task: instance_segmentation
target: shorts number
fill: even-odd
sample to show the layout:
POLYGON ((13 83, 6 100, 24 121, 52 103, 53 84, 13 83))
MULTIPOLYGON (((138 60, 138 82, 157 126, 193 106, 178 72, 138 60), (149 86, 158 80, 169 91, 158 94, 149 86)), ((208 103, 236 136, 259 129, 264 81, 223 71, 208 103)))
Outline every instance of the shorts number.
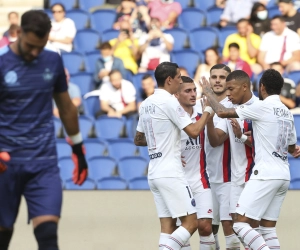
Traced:
POLYGON ((156 149, 156 143, 154 134, 152 124, 152 119, 150 118, 144 118, 143 121, 143 125, 145 132, 147 140, 148 148, 150 150, 156 149))
POLYGON ((292 131, 292 122, 290 121, 279 120, 278 122, 279 128, 276 147, 277 153, 279 153, 281 155, 287 155, 288 149, 288 144, 290 140, 292 131))

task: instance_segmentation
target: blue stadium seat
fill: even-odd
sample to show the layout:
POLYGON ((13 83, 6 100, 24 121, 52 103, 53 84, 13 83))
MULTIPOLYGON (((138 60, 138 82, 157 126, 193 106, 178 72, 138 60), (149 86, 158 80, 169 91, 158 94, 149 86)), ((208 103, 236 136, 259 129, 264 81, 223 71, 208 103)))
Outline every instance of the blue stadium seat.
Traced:
POLYGON ((118 170, 120 177, 126 180, 126 181, 130 181, 132 179, 139 177, 145 176, 146 171, 148 164, 148 160, 147 162, 144 158, 136 156, 133 156, 129 157, 124 157, 119 160, 118 165, 118 170))
MULTIPOLYGON (((135 87, 137 91, 141 89, 142 83, 142 79, 144 75, 149 74, 147 71, 146 73, 138 73, 132 76, 132 82, 135 87)), ((153 75, 151 72, 150 74, 153 75)))
POLYGON ((98 156, 96 157, 90 158, 88 161, 89 170, 88 171, 88 177, 96 181, 101 179, 103 178, 110 177, 113 175, 115 168, 117 164, 115 160, 113 158, 109 157, 98 156))
POLYGON ((54 125, 54 129, 55 137, 60 137, 62 130, 61 131, 62 127, 62 123, 60 119, 56 117, 53 116, 54 125))
POLYGON ((72 149, 70 145, 69 145, 65 139, 61 139, 56 141, 56 145, 57 151, 58 159, 62 159, 63 158, 68 157, 68 158, 72 156, 72 149))
POLYGON ((164 31, 164 33, 167 33, 172 35, 174 39, 174 42, 173 51, 178 50, 179 50, 183 49, 188 38, 187 34, 185 30, 180 28, 172 28, 174 29, 169 29, 164 31))
POLYGON ((89 23, 90 16, 88 12, 81 10, 77 9, 75 10, 70 10, 66 12, 66 17, 67 17, 73 20, 75 24, 77 31, 83 29, 87 28, 87 27, 89 23))
POLYGON ((300 138, 300 116, 299 114, 295 114, 294 117, 294 125, 296 129, 296 133, 299 140, 300 138))
POLYGON ((291 181, 292 181, 296 179, 300 179, 300 159, 296 158, 289 158, 288 161, 290 165, 289 169, 290 167, 291 181))
POLYGON ((219 47, 223 48, 225 43, 226 38, 230 35, 236 33, 237 33, 237 31, 236 27, 232 26, 227 26, 229 27, 225 27, 221 29, 220 28, 219 35, 219 47))
POLYGON ((137 148, 133 141, 125 138, 119 138, 121 139, 108 140, 109 144, 108 143, 109 155, 112 157, 116 160, 119 161, 121 158, 129 156, 135 156, 137 152, 137 148))
POLYGON ((290 183, 290 187, 288 188, 291 190, 300 190, 300 179, 296 179, 298 180, 295 180, 290 183))
POLYGON ((103 0, 79 0, 79 5, 81 10, 82 9, 86 11, 90 11, 91 8, 100 6, 104 4, 106 2, 103 0))
POLYGON ((281 16, 281 11, 280 13, 279 9, 277 5, 270 7, 267 8, 268 12, 268 16, 270 19, 277 15, 281 16))
POLYGON ((133 179, 129 182, 129 189, 132 190, 150 190, 147 177, 146 176, 144 177, 140 177, 133 179))
POLYGON ((43 11, 47 14, 50 19, 53 19, 53 15, 51 9, 43 9, 43 11))
POLYGON ((118 38, 119 34, 120 31, 115 29, 109 29, 102 32, 102 42, 106 42, 116 38, 118 38))
POLYGON ((136 131, 137 124, 138 118, 138 114, 134 114, 128 117, 124 117, 125 121, 126 131, 126 136, 130 138, 134 138, 136 131))
POLYGON ((209 0, 194 0, 194 3, 195 7, 196 7, 202 10, 207 11, 207 10, 215 5, 215 1, 209 0))
POLYGON ((86 71, 90 73, 94 73, 94 72, 96 68, 96 64, 97 60, 101 57, 100 51, 99 50, 95 50, 86 53, 84 58, 85 62, 86 71))
POLYGON ((190 31, 196 28, 197 28, 201 27, 205 25, 205 22, 206 16, 204 11, 194 8, 186 8, 188 9, 184 9, 181 14, 178 18, 179 27, 186 30, 186 31, 190 31))
POLYGON ((269 0, 267 4, 267 8, 274 6, 278 5, 277 4, 277 0, 269 0))
POLYGON ((98 139, 99 138, 89 138, 85 140, 84 139, 84 144, 86 151, 86 158, 89 159, 93 158, 94 157, 98 157, 103 156, 109 154, 107 153, 108 149, 108 146, 106 141, 98 139))
POLYGON ((259 86, 259 82, 264 72, 263 72, 259 73, 259 74, 255 76, 255 82, 256 84, 255 85, 258 92, 259 86))
POLYGON ((197 51, 198 52, 203 52, 207 49, 211 47, 219 45, 218 44, 218 33, 217 29, 210 27, 203 27, 192 30, 190 33, 190 45, 192 49, 197 51))
POLYGON ((82 73, 79 73, 71 75, 70 82, 74 83, 75 84, 80 88, 81 95, 83 96, 87 93, 93 90, 94 89, 93 82, 93 75, 89 73, 84 72, 80 72, 82 73))
POLYGON ((73 9, 76 3, 76 0, 50 0, 49 3, 50 8, 52 5, 56 3, 60 3, 63 4, 66 10, 70 10, 73 9))
POLYGON ((105 30, 110 29, 112 28, 116 18, 116 11, 114 10, 102 9, 104 10, 98 10, 92 13, 91 16, 91 27, 101 33, 105 30))
POLYGON ((176 63, 180 66, 178 67, 185 67, 190 75, 193 76, 197 67, 200 62, 200 60, 199 53, 195 51, 191 50, 182 50, 180 51, 175 51, 171 53, 171 58, 172 62, 176 63))
POLYGON ((149 155, 148 148, 147 146, 143 147, 145 146, 141 147, 143 146, 138 146, 139 153, 139 157, 140 156, 142 157, 149 162, 149 155))
POLYGON ((70 180, 65 181, 65 189, 68 190, 93 190, 97 187, 96 186, 95 182, 91 179, 87 178, 84 183, 80 186, 73 183, 72 179, 68 179, 70 180))
POLYGON ((83 100, 84 114, 91 117, 95 118, 96 114, 100 109, 100 103, 99 96, 91 96, 83 100))
POLYGON ((79 117, 79 123, 80 131, 84 140, 88 138, 92 131, 92 130, 94 123, 93 119, 88 116, 82 115, 80 116, 79 117))
POLYGON ((175 2, 179 2, 182 8, 183 9, 184 9, 190 6, 191 1, 189 0, 175 0, 175 2))
POLYGON ((95 122, 95 127, 96 133, 98 138, 109 139, 121 137, 119 136, 122 135, 125 124, 123 119, 120 118, 108 117, 104 115, 105 116, 100 116, 95 122))
POLYGON ((81 53, 75 52, 70 52, 68 53, 63 53, 61 54, 64 65, 68 70, 70 74, 74 74, 80 72, 82 68, 83 62, 83 57, 81 53))
POLYGON ((292 79, 295 83, 297 86, 300 82, 300 71, 293 71, 288 74, 288 78, 292 79))
POLYGON ((106 177, 108 178, 104 178, 98 181, 97 182, 97 189, 104 190, 124 190, 127 188, 127 184, 126 181, 119 177, 106 177))
POLYGON ((94 51, 98 46, 100 41, 100 37, 98 32, 92 29, 83 29, 77 31, 74 41, 74 47, 76 51, 83 53, 91 51, 94 51))
POLYGON ((220 16, 222 15, 223 11, 223 9, 217 7, 213 7, 207 10, 207 16, 206 25, 208 26, 217 25, 220 21, 220 16))
POLYGON ((74 167, 74 163, 71 157, 64 157, 59 159, 58 164, 60 171, 60 176, 63 181, 67 180, 68 179, 72 178, 73 171, 74 167))

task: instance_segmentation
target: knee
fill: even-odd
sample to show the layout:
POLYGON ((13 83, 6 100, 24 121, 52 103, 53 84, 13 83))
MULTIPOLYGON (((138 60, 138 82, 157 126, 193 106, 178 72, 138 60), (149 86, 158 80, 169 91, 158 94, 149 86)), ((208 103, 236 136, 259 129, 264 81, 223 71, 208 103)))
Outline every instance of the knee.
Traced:
POLYGON ((198 222, 198 231, 200 236, 209 236, 212 232, 212 228, 211 223, 210 223, 207 221, 203 222, 198 222))
POLYGON ((52 221, 48 221, 50 222, 46 222, 42 223, 35 228, 34 231, 35 236, 38 243, 39 249, 40 250, 58 250, 57 238, 57 223, 52 221))
POLYGON ((198 223, 197 219, 196 214, 191 215, 187 216, 183 221, 182 219, 182 226, 184 227, 192 234, 196 231, 198 227, 198 223))

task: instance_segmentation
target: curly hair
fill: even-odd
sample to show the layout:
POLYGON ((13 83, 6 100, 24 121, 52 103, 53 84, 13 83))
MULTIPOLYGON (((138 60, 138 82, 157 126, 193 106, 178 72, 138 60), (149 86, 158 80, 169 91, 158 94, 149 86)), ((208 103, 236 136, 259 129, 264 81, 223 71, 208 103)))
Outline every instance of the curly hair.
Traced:
POLYGON ((265 87, 266 91, 268 95, 279 95, 283 86, 284 82, 284 81, 280 73, 277 71, 273 69, 269 69, 265 71, 262 76, 259 83, 259 85, 260 87, 262 83, 265 87))

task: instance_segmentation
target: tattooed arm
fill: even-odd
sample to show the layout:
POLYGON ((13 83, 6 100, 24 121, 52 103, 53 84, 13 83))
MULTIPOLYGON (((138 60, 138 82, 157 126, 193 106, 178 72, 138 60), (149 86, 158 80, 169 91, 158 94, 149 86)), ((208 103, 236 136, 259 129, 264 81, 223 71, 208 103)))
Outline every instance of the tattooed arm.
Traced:
POLYGON ((205 77, 202 77, 202 84, 200 81, 200 84, 202 88, 203 95, 205 95, 206 96, 211 107, 220 118, 237 118, 239 117, 236 112, 234 108, 226 108, 221 104, 218 101, 215 97, 214 94, 213 90, 211 88, 210 84, 206 79, 205 77))
POLYGON ((147 146, 147 142, 146 139, 145 134, 138 131, 136 131, 136 136, 135 134, 134 142, 136 146, 147 146))

